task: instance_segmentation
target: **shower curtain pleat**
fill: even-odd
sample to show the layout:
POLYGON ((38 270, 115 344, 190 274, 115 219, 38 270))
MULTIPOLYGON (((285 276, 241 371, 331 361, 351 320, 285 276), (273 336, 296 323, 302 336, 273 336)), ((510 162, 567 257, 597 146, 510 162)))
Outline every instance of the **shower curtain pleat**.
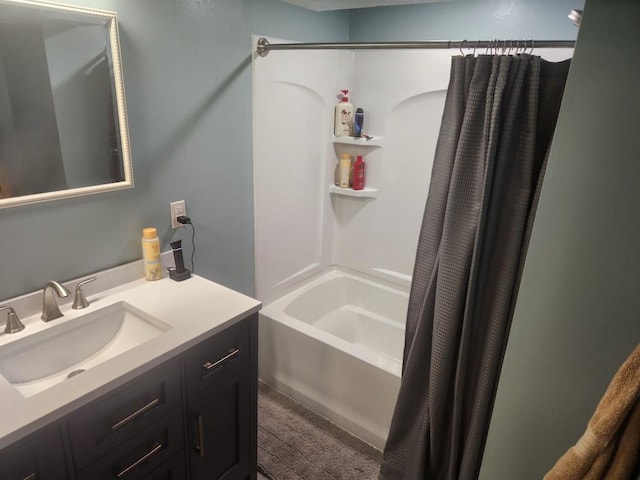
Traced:
POLYGON ((380 472, 380 480, 420 479, 459 480, 477 479, 494 397, 540 185, 551 137, 556 121, 569 62, 553 64, 531 55, 505 56, 453 57, 450 82, 416 257, 407 318, 402 382, 380 472))

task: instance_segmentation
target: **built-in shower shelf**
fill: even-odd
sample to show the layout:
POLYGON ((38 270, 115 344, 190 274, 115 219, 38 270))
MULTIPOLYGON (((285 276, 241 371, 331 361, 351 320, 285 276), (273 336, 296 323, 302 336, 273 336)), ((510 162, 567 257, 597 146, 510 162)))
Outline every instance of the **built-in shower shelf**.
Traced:
POLYGON ((354 197, 365 198, 377 198, 378 194, 378 189, 366 187, 362 190, 354 190, 351 188, 342 188, 331 184, 328 191, 332 194, 354 197))
POLYGON ((334 144, 349 145, 354 146, 374 148, 378 148, 382 147, 382 143, 383 137, 373 137, 369 139, 362 137, 338 137, 334 135, 332 137, 332 141, 334 144))

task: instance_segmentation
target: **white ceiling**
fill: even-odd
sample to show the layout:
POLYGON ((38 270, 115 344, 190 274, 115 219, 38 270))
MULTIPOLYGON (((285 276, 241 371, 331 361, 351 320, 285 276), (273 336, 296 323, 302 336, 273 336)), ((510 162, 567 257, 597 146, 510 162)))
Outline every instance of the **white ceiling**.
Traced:
POLYGON ((382 6, 405 5, 414 4, 435 3, 452 0, 281 0, 281 1, 315 11, 322 11, 348 9, 373 7, 382 6))

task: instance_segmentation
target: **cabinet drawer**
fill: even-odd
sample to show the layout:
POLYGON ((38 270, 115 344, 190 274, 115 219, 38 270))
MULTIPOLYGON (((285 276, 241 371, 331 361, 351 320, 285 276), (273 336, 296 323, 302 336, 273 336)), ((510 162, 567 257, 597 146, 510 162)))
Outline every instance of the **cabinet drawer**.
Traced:
POLYGON ((183 480, 187 479, 185 457, 184 452, 180 452, 175 455, 169 460, 153 471, 148 475, 144 477, 144 480, 183 480))
POLYGON ((81 471, 78 476, 79 480, 141 480, 182 449, 184 438, 182 412, 181 408, 176 408, 162 419, 151 425, 110 451, 105 455, 81 471))
POLYGON ((69 419, 68 426, 76 467, 80 469, 120 444, 132 435, 160 418, 166 413, 181 403, 180 385, 180 371, 178 362, 170 362, 155 369, 148 376, 144 375, 97 400, 69 419))
POLYGON ((61 480, 69 478, 61 436, 58 427, 51 427, 33 437, 23 441, 0 452, 0 478, 10 480, 32 479, 37 480, 61 480))
POLYGON ((248 318, 205 340, 187 352, 185 356, 185 372, 187 396, 191 397, 203 389, 213 384, 225 371, 232 370, 246 363, 250 358, 249 349, 250 323, 248 318))

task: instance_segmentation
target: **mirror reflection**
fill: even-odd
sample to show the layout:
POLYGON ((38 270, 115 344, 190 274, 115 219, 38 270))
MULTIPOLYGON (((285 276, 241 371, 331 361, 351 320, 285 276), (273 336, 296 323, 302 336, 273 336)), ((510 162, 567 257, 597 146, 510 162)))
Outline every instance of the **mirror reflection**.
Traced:
POLYGON ((33 2, 9 1, 5 0, 0 3, 0 207, 122 188, 132 187, 131 170, 115 13, 33 2))

